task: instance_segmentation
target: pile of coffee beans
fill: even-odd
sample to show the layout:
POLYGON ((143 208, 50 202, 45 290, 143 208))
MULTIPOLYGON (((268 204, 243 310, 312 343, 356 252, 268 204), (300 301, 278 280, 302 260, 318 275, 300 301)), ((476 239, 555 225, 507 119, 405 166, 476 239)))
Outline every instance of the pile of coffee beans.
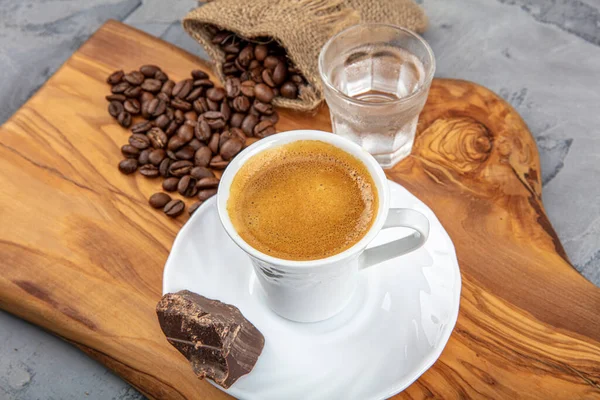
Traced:
POLYGON ((299 71, 287 57, 285 49, 279 45, 277 41, 266 38, 247 40, 238 36, 234 33, 226 30, 220 30, 215 27, 211 27, 212 36, 211 40, 213 44, 218 46, 225 54, 225 61, 223 65, 223 73, 229 79, 233 79, 238 84, 254 87, 257 102, 270 103, 273 98, 279 96, 290 99, 297 99, 299 92, 299 88, 306 83, 299 71))
MULTIPOLYGON (((198 197, 199 202, 189 207, 190 214, 205 200, 215 194, 219 181, 213 170, 224 170, 232 158, 242 150, 248 137, 262 138, 274 134, 278 115, 270 103, 275 95, 273 87, 250 80, 241 81, 238 77, 228 77, 223 88, 215 86, 206 73, 200 70, 192 70, 190 78, 175 82, 156 65, 143 65, 139 70, 126 73, 122 70, 114 72, 107 79, 113 93, 107 96, 109 114, 114 117, 121 126, 132 129, 129 141, 120 149, 125 158, 119 163, 119 170, 124 174, 132 174, 137 171, 147 178, 163 178, 162 187, 165 192, 176 192, 185 197, 198 197)), ((157 193, 150 198, 149 202, 152 207, 161 208, 167 216, 176 217, 183 213, 185 205, 184 201, 173 199, 166 193, 157 193)))

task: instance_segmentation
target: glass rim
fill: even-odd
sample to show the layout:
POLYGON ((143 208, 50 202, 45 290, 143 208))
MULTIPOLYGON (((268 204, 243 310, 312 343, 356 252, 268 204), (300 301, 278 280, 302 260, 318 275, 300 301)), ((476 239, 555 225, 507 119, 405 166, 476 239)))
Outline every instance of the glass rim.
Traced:
POLYGON ((436 61, 433 51, 430 46, 424 38, 412 30, 391 24, 381 23, 360 23, 349 27, 337 33, 328 40, 323 46, 319 54, 318 63, 319 74, 323 83, 337 94, 350 102, 361 105, 378 106, 383 106, 406 103, 411 100, 423 91, 427 87, 432 80, 436 69, 436 61), (417 89, 407 96, 393 100, 382 102, 371 102, 354 98, 349 96, 334 86, 324 71, 324 55, 332 43, 344 34, 356 29, 369 26, 390 28, 397 31, 401 31, 408 34, 414 38, 426 49, 427 53, 431 60, 431 65, 422 84, 417 89))

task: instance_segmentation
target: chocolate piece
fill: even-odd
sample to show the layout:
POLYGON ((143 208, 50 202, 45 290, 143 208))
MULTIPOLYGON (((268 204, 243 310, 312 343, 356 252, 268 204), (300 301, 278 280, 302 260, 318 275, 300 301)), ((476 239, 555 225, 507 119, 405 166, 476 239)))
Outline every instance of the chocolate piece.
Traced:
POLYGON ((169 342, 190 361, 192 367, 197 376, 201 379, 208 377, 224 388, 228 388, 242 376, 248 374, 253 368, 264 347, 264 337, 241 313, 235 306, 229 305, 216 300, 212 300, 186 290, 175 293, 166 294, 158 304, 156 309, 160 325, 169 342))

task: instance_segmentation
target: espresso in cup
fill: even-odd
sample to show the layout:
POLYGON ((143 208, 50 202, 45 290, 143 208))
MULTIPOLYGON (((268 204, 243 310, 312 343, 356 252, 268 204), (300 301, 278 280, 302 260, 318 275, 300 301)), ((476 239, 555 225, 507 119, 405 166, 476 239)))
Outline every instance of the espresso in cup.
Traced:
POLYGON ((301 261, 323 259, 345 251, 361 240, 372 226, 378 211, 379 201, 376 185, 363 162, 336 146, 317 140, 299 140, 263 151, 249 159, 239 170, 232 181, 227 206, 227 212, 234 228, 244 241, 260 252, 280 259, 301 261))

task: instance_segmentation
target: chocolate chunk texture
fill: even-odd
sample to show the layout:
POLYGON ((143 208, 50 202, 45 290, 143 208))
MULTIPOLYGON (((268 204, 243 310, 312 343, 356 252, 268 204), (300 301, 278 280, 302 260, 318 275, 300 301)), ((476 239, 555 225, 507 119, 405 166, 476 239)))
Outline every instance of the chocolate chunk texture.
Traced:
POLYGON ((201 379, 208 377, 224 388, 227 389, 241 377, 251 372, 259 357, 264 346, 264 338, 260 331, 242 315, 238 308, 185 290, 175 293, 166 294, 159 302, 156 309, 160 325, 168 341, 181 353, 188 359, 196 375, 201 379))

